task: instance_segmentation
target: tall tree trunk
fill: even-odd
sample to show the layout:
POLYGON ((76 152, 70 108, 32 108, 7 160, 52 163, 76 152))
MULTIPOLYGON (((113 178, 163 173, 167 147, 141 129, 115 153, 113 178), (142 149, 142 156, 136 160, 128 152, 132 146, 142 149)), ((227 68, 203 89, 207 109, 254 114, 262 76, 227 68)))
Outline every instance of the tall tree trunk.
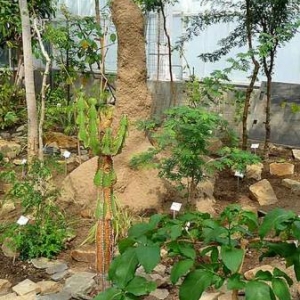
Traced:
POLYGON ((174 83, 172 67, 172 51, 171 38, 168 32, 167 25, 167 20, 165 12, 165 7, 162 1, 160 1, 160 8, 163 18, 163 22, 164 32, 167 39, 168 53, 169 70, 170 80, 170 92, 171 96, 170 107, 173 105, 175 106, 177 102, 177 98, 176 91, 174 83))
POLYGON ((36 17, 33 21, 34 29, 38 39, 39 44, 42 54, 46 61, 45 68, 43 75, 41 91, 41 103, 40 114, 40 118, 38 126, 39 154, 39 160, 42 161, 44 160, 43 151, 43 128, 45 116, 45 103, 46 99, 47 83, 47 79, 49 75, 51 60, 44 46, 41 35, 40 31, 37 24, 37 20, 36 17))
POLYGON ((19 0, 19 4, 21 16, 22 30, 23 51, 24 59, 25 86, 26 94, 27 111, 28 119, 28 140, 27 147, 28 159, 28 163, 30 163, 34 157, 38 156, 38 120, 36 99, 35 90, 34 76, 33 59, 31 39, 31 31, 29 14, 27 0, 19 0))
POLYGON ((270 123, 271 117, 271 88, 272 78, 271 74, 267 74, 267 82, 266 101, 266 113, 265 126, 266 132, 265 136, 264 153, 265 157, 268 158, 269 152, 269 146, 271 138, 271 127, 270 123))
POLYGON ((258 74, 260 66, 258 61, 256 60, 255 55, 253 52, 252 33, 252 18, 250 4, 250 0, 246 0, 246 8, 247 36, 248 48, 251 54, 251 59, 254 66, 253 70, 252 71, 251 79, 250 83, 247 88, 246 93, 244 106, 242 122, 242 149, 245 150, 247 149, 248 135, 247 124, 250 105, 251 97, 258 74))

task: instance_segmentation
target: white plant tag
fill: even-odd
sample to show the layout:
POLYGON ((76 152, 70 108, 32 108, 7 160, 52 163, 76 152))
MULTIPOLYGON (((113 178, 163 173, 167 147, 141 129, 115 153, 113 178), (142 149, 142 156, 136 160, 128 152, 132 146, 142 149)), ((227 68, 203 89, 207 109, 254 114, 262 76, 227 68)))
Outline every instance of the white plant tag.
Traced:
POLYGON ((23 159, 21 162, 22 165, 25 165, 27 161, 26 159, 23 159))
POLYGON ((69 151, 64 151, 63 155, 65 158, 69 158, 71 154, 69 151))
POLYGON ((255 144, 251 144, 251 149, 258 149, 259 148, 259 144, 257 143, 255 144))
POLYGON ((17 224, 20 225, 26 225, 28 222, 29 220, 30 219, 24 216, 19 216, 21 217, 17 220, 17 224))
POLYGON ((241 178, 244 178, 244 174, 243 173, 239 171, 235 171, 234 176, 241 178))
POLYGON ((180 211, 182 204, 183 203, 173 202, 170 208, 170 210, 175 211, 180 211))

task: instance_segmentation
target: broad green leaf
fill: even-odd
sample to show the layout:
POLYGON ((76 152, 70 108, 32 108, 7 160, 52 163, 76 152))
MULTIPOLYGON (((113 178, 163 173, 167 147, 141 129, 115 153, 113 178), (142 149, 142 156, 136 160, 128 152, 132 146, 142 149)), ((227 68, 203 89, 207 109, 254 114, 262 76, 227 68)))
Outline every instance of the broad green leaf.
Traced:
POLYGON ((255 278, 260 280, 267 281, 271 281, 273 277, 272 273, 270 271, 266 271, 260 270, 255 274, 255 278))
POLYGON ((244 289, 245 285, 245 282, 241 280, 242 276, 241 274, 233 274, 232 276, 228 278, 227 287, 230 290, 239 290, 244 289))
POLYGON ((123 289, 128 283, 128 282, 132 280, 135 274, 136 269, 138 265, 138 260, 136 254, 135 249, 131 248, 129 248, 122 254, 116 257, 112 262, 109 271, 109 278, 114 284, 123 289))
POLYGON ((154 282, 150 282, 145 279, 144 277, 136 276, 130 281, 126 287, 126 291, 136 296, 140 296, 149 294, 152 291, 156 289, 156 285, 154 282))
POLYGON ((299 241, 300 241, 300 221, 295 221, 292 226, 292 231, 295 238, 299 241))
POLYGON ((180 235, 181 237, 182 229, 182 225, 180 224, 178 225, 173 225, 170 229, 170 234, 171 240, 176 240, 180 235))
POLYGON ((266 283, 257 281, 250 281, 246 283, 245 292, 246 300, 275 300, 275 298, 274 294, 270 288, 266 283))
POLYGON ((159 223, 164 217, 164 216, 160 214, 156 214, 154 215, 153 215, 150 217, 149 224, 152 228, 152 229, 156 228, 159 223))
POLYGON ((194 262, 193 260, 188 259, 186 260, 182 260, 174 264, 172 268, 170 277, 171 281, 173 284, 177 283, 178 279, 182 276, 186 274, 191 267, 193 266, 194 262))
POLYGON ((122 294, 123 294, 122 290, 112 287, 107 289, 103 292, 102 292, 96 296, 93 300, 121 300, 122 298, 122 294))
POLYGON ((150 273, 160 261, 160 250, 159 246, 155 245, 143 246, 141 245, 135 249, 139 263, 143 266, 146 272, 146 273, 150 273))
POLYGON ((276 277, 283 277, 285 279, 289 286, 291 286, 293 284, 293 280, 284 272, 281 270, 277 268, 274 268, 273 272, 273 276, 276 277))
POLYGON ((178 249, 180 253, 184 256, 193 260, 194 260, 196 256, 196 252, 194 248, 193 249, 193 245, 189 244, 178 244, 178 249))
POLYGON ((225 265, 230 271, 234 273, 238 271, 243 261, 244 255, 244 250, 242 249, 238 249, 233 247, 227 246, 222 246, 221 249, 221 256, 223 261, 225 265))
POLYGON ((179 296, 180 300, 199 300, 202 294, 207 288, 213 284, 213 274, 210 272, 206 270, 197 270, 190 272, 184 280, 181 286, 180 287, 179 296))
POLYGON ((134 238, 138 238, 143 235, 147 233, 148 231, 152 230, 152 226, 149 224, 145 223, 142 223, 134 225, 129 229, 128 233, 128 237, 134 238))
POLYGON ((273 230, 275 230, 283 223, 294 218, 296 215, 294 212, 285 210, 280 208, 276 208, 270 212, 265 216, 261 225, 259 229, 259 234, 261 238, 263 238, 269 233, 273 230))
POLYGON ((284 280, 280 278, 273 278, 272 283, 272 287, 275 294, 278 298, 280 300, 291 300, 291 298, 288 286, 285 280, 284 280))
POLYGON ((134 245, 135 241, 129 238, 125 238, 125 239, 120 240, 118 244, 118 247, 121 254, 124 252, 130 247, 134 245))

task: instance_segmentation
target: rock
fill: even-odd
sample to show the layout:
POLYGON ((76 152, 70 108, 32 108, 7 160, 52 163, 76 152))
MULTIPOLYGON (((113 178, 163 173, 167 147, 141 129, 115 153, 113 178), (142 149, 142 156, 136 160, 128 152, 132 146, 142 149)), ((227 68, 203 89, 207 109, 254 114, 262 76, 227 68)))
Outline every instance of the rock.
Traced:
POLYGON ((95 262, 96 256, 95 251, 95 247, 93 246, 84 246, 82 247, 71 251, 71 257, 75 260, 80 262, 93 263, 95 262))
POLYGON ((12 159, 14 158, 20 153, 21 149, 21 145, 17 143, 12 141, 0 140, 0 151, 4 156, 9 158, 12 159))
POLYGON ((12 258, 16 258, 20 255, 19 254, 16 249, 16 245, 14 243, 12 239, 7 237, 8 238, 5 238, 1 247, 2 250, 4 255, 7 257, 12 258))
MULTIPOLYGON (((157 289, 153 291, 150 294, 150 296, 152 296, 156 298, 156 299, 160 299, 162 300, 167 298, 169 294, 169 291, 166 289, 157 289)), ((148 298, 146 296, 145 300, 148 298)))
POLYGON ((12 286, 11 282, 5 279, 0 279, 0 294, 2 294, 6 293, 11 286, 12 286))
POLYGON ((53 266, 54 262, 49 260, 48 258, 40 257, 41 258, 36 258, 31 260, 31 262, 35 268, 40 269, 45 269, 50 267, 53 266))
POLYGON ((44 136, 44 144, 49 147, 56 147, 66 149, 77 149, 78 144, 78 140, 76 138, 68 136, 62 133, 58 132, 46 132, 44 136))
POLYGON ((252 280, 255 276, 256 273, 261 270, 262 271, 270 271, 272 273, 274 269, 274 267, 270 265, 261 265, 261 266, 253 268, 254 269, 249 270, 244 273, 244 277, 248 280, 252 280))
POLYGON ((5 202, 2 206, 0 210, 0 216, 5 216, 16 209, 14 203, 12 202, 5 202))
POLYGON ((16 132, 20 132, 28 130, 27 129, 27 125, 23 125, 19 126, 16 130, 16 132))
POLYGON ((62 291, 61 292, 53 294, 45 295, 38 295, 36 298, 36 300, 70 300, 72 297, 69 293, 62 291))
POLYGON ((257 181, 261 180, 262 171, 263 169, 263 165, 262 163, 258 163, 258 164, 247 165, 246 168, 246 178, 253 179, 257 180, 257 181))
POLYGON ((162 264, 158 264, 154 269, 153 271, 162 276, 164 276, 166 272, 166 266, 162 264))
POLYGON ((11 134, 8 132, 0 132, 0 136, 2 139, 7 140, 11 138, 11 134))
POLYGON ((210 293, 204 292, 200 298, 199 300, 218 300, 218 296, 219 298, 220 293, 210 293))
POLYGON ((69 293, 74 297, 76 298, 77 293, 78 294, 85 294, 89 293, 96 284, 95 280, 93 279, 96 275, 95 273, 81 272, 76 274, 75 274, 66 280, 65 285, 62 291, 69 293))
POLYGON ((68 275, 69 271, 67 270, 61 272, 55 273, 51 276, 51 279, 55 281, 59 281, 66 277, 68 275))
POLYGON ((293 155, 296 160, 300 160, 300 149, 292 149, 292 151, 293 155))
POLYGON ((270 173, 271 175, 282 176, 290 175, 294 174, 294 165, 290 163, 271 163, 270 166, 270 173))
POLYGON ((68 269, 68 267, 66 263, 60 262, 55 262, 54 264, 46 269, 46 273, 50 275, 52 275, 56 273, 61 273, 66 270, 68 269))
POLYGON ((217 299, 220 300, 232 300, 232 291, 228 292, 227 292, 223 294, 219 295, 217 299))
POLYGON ((208 198, 206 199, 201 199, 196 201, 196 207, 197 211, 204 213, 208 213, 215 216, 216 212, 214 208, 215 201, 214 197, 213 199, 208 198))
POLYGON ((0 300, 15 300, 19 298, 16 293, 10 293, 8 294, 7 294, 0 296, 0 300))
POLYGON ((28 279, 26 279, 13 287, 12 290, 18 294, 18 295, 22 296, 27 295, 33 293, 40 293, 41 291, 40 287, 35 283, 32 281, 28 279))
POLYGON ((207 149, 209 152, 209 153, 213 154, 217 154, 219 150, 223 147, 223 143, 219 138, 213 137, 208 140, 208 145, 207 149))
POLYGON ((298 195, 300 195, 300 182, 295 180, 289 179, 283 179, 282 181, 282 185, 286 187, 291 189, 292 192, 298 195))
POLYGON ((62 287, 59 283, 52 281, 40 281, 36 283, 40 288, 41 292, 39 292, 43 295, 47 294, 56 293, 60 291, 62 287))
POLYGON ((266 205, 270 205, 276 203, 278 200, 272 187, 269 181, 265 179, 262 180, 250 186, 249 188, 251 192, 255 198, 259 203, 261 206, 266 205))
POLYGON ((0 182, 0 191, 4 193, 5 194, 6 194, 13 188, 13 184, 9 183, 0 182))
POLYGON ((257 208, 251 199, 244 195, 240 197, 237 202, 238 202, 243 210, 251 211, 252 212, 257 213, 257 208))
POLYGON ((166 284, 169 280, 169 278, 168 277, 164 277, 159 274, 153 273, 155 274, 150 274, 151 280, 152 282, 153 280, 156 284, 156 285, 158 288, 166 284))

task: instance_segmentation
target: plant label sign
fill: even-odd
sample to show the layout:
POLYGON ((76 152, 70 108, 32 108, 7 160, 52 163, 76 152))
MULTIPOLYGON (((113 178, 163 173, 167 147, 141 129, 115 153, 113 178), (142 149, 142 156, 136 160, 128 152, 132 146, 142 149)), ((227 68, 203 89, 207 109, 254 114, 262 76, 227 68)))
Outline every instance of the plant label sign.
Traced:
POLYGON ((182 204, 183 203, 173 202, 171 206, 170 210, 179 212, 181 208, 182 204))
POLYGON ((251 144, 251 149, 258 149, 259 147, 259 143, 254 143, 256 144, 251 144))
POLYGON ((23 226, 27 224, 29 220, 30 219, 24 216, 19 216, 21 217, 17 220, 17 224, 23 226))
POLYGON ((67 158, 66 159, 70 157, 71 153, 68 151, 64 151, 63 156, 65 157, 63 158, 67 158))
POLYGON ((243 173, 239 171, 235 171, 234 176, 238 177, 239 178, 244 178, 244 174, 243 173))

